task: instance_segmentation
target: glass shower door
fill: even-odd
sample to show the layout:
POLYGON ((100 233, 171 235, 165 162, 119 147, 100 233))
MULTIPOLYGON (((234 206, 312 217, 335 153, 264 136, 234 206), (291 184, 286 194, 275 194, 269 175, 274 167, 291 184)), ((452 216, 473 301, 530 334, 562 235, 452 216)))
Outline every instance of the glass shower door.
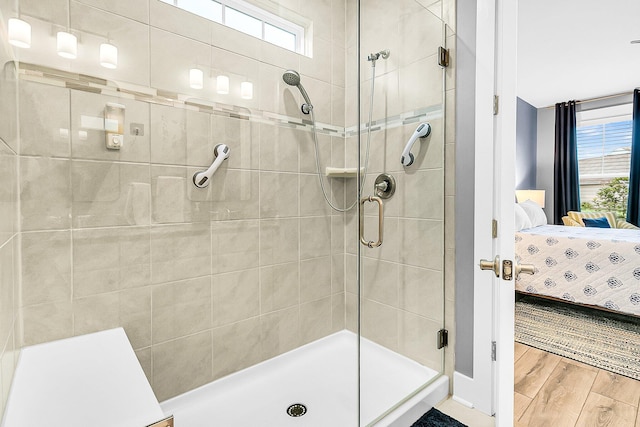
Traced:
MULTIPOLYGON (((444 373, 444 350, 439 346, 445 317, 445 221, 454 214, 445 210, 445 94, 446 68, 440 65, 440 47, 446 48, 446 34, 441 1, 425 7, 423 2, 408 0, 390 3, 383 0, 373 0, 359 5, 361 36, 349 38, 355 43, 347 49, 347 97, 357 99, 359 86, 360 138, 358 142, 357 116, 347 103, 347 127, 354 130, 354 137, 347 140, 347 160, 352 146, 359 147, 360 166, 365 180, 359 195, 361 211, 348 214, 347 259, 347 318, 349 327, 355 327, 359 333, 359 401, 361 426, 373 425, 444 373), (360 61, 360 78, 356 79, 358 73, 356 61, 360 61)), ((357 6, 348 17, 350 23, 356 21, 357 6)))

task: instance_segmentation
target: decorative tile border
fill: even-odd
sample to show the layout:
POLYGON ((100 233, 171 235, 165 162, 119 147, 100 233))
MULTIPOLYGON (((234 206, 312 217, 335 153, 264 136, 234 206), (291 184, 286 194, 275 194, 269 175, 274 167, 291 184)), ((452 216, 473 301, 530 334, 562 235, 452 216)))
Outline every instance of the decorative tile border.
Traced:
MULTIPOLYGON (((313 128, 311 120, 292 117, 266 111, 251 109, 244 107, 205 100, 188 95, 124 83, 116 83, 112 81, 81 74, 68 72, 56 69, 28 63, 19 63, 20 79, 54 86, 144 102, 163 105, 192 110, 219 116, 296 129, 311 132, 313 128)), ((394 128, 408 124, 431 120, 443 117, 443 105, 440 104, 373 121, 371 131, 394 128)), ((316 128, 318 133, 342 138, 355 136, 357 132, 357 126, 344 127, 316 122, 316 128)), ((361 124, 361 133, 367 132, 367 125, 361 124)))

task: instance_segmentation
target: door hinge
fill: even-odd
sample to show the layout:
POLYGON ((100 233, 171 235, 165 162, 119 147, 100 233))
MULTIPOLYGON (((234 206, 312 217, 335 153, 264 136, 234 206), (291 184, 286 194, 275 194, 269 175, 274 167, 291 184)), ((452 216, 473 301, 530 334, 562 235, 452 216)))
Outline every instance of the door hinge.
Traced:
POLYGON ((438 65, 445 68, 449 66, 449 62, 450 58, 449 50, 443 47, 439 47, 438 50, 438 65))
POLYGON ((438 331, 437 336, 437 347, 438 349, 442 349, 444 347, 448 346, 448 330, 444 329, 442 329, 438 331))
POLYGON ((497 359, 497 348, 496 341, 492 341, 491 346, 491 359, 492 361, 496 361, 497 359))
POLYGON ((498 236, 498 221, 494 219, 492 221, 492 238, 497 238, 498 236))
POLYGON ((494 115, 498 115, 499 111, 499 97, 498 95, 494 95, 493 104, 493 113, 494 115))

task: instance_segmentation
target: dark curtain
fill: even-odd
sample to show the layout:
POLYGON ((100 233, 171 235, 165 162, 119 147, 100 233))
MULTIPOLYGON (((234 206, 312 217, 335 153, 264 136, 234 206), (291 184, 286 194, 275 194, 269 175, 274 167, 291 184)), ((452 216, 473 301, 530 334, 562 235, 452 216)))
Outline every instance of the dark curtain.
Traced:
POLYGON ((630 166, 629 189, 627 211, 627 221, 637 226, 640 219, 640 134, 640 90, 635 88, 633 100, 633 118, 632 133, 631 156, 630 166))
POLYGON ((568 211, 580 211, 580 205, 577 150, 576 115, 576 104, 574 100, 569 102, 557 103, 555 107, 555 149, 554 172, 554 224, 562 225, 562 217, 566 215, 568 211))

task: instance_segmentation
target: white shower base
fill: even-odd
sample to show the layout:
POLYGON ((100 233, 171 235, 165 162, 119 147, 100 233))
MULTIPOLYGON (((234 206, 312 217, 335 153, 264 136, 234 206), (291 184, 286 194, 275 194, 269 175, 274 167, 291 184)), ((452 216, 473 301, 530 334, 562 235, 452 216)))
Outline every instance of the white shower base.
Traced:
MULTIPOLYGON (((349 331, 341 331, 161 403, 165 415, 173 414, 177 427, 253 427, 257 426, 272 427, 300 426, 309 427, 357 427, 357 359, 356 354, 357 336, 349 331), (288 416, 285 410, 293 403, 303 403, 308 409, 304 416, 296 418, 288 416)), ((429 386, 414 395, 409 401, 374 425, 378 426, 408 426, 436 403, 446 397, 448 392, 448 378, 405 357, 367 340, 362 340, 361 393, 362 426, 369 425, 401 400, 429 382, 429 386)))

